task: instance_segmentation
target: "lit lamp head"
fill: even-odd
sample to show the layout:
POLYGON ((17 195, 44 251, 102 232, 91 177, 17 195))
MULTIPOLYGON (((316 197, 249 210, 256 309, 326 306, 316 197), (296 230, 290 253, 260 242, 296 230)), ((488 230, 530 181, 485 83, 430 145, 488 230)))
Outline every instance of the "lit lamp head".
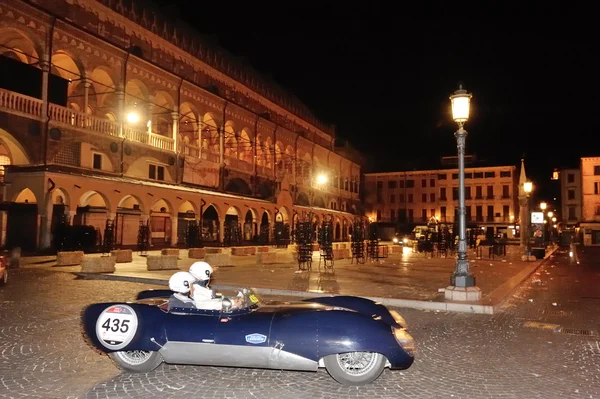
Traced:
POLYGON ((458 88, 450 98, 452 107, 452 113, 454 121, 458 123, 461 126, 468 120, 470 111, 470 103, 472 95, 462 88, 462 84, 458 88))
POLYGON ((552 221, 555 223, 557 220, 557 218, 556 217, 552 217, 552 221))
POLYGON ((127 114, 127 122, 131 124, 135 124, 135 123, 139 122, 140 118, 139 114, 134 111, 132 111, 127 114))
POLYGON ((547 206, 548 205, 544 202, 540 203, 540 209, 542 210, 546 210, 547 206))
POLYGON ((524 182, 523 187, 525 193, 529 196, 531 193, 533 189, 533 183, 531 182, 524 182))
POLYGON ((549 211, 547 214, 549 218, 552 218, 554 214, 553 211, 549 211))
POLYGON ((321 184, 325 184, 327 181, 328 180, 326 175, 322 174, 319 174, 317 178, 317 183, 321 185, 321 184))

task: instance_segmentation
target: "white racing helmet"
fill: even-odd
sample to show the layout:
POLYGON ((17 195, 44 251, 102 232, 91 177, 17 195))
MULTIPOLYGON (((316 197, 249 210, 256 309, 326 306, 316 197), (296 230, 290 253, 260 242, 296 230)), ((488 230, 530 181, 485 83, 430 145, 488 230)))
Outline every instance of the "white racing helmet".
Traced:
POLYGON ((192 264, 188 272, 195 278, 200 281, 209 281, 213 272, 213 269, 207 262, 201 261, 192 264))
POLYGON ((181 271, 182 272, 177 272, 173 274, 169 280, 169 286, 170 290, 178 293, 185 294, 189 293, 192 285, 196 280, 194 276, 190 273, 181 271))

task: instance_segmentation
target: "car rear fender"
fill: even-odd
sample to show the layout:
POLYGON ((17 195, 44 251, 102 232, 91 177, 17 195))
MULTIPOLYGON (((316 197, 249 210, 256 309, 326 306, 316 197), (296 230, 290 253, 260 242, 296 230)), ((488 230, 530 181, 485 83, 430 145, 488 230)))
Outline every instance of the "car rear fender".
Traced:
POLYGON ((157 307, 145 304, 127 303, 114 303, 103 303, 91 305, 85 308, 82 313, 82 325, 84 334, 90 343, 102 352, 108 353, 116 351, 139 350, 157 351, 167 342, 164 322, 166 313, 157 307), (121 321, 125 319, 129 320, 125 342, 113 345, 109 344, 98 335, 108 330, 96 325, 111 319, 107 325, 114 325, 113 321, 119 314, 123 314, 121 321), (113 318, 109 310, 113 308, 117 310, 113 318), (128 313, 129 309, 133 312, 133 316, 128 313), (99 323, 99 317, 104 318, 99 323))

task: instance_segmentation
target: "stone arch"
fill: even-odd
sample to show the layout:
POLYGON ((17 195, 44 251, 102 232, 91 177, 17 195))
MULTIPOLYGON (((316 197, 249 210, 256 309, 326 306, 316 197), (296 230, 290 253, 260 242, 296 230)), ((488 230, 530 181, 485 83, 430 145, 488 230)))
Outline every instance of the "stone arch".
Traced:
POLYGON ((326 205, 324 200, 323 197, 319 196, 315 196, 313 200, 313 206, 321 208, 326 208, 326 205))
POLYGON ((296 198, 296 202, 295 200, 296 205, 307 206, 311 205, 310 204, 309 198, 307 194, 303 192, 299 192, 296 198))
POLYGON ((229 181, 225 189, 225 191, 233 192, 236 193, 244 195, 252 195, 252 191, 249 184, 243 179, 241 178, 234 178, 229 181))
POLYGON ((27 64, 35 64, 41 60, 43 52, 43 46, 38 38, 30 36, 27 32, 11 27, 2 27, 0 30, 0 54, 27 64))
POLYGON ((183 102, 180 106, 179 110, 180 114, 179 131, 185 142, 185 137, 195 146, 199 146, 198 125, 198 114, 194 105, 188 102, 183 102))
POLYGON ((117 208, 137 210, 138 208, 141 212, 145 211, 145 207, 143 203, 139 197, 132 195, 125 195, 119 202, 117 208))
POLYGON ((147 87, 143 82, 138 79, 131 79, 126 82, 125 88, 125 103, 126 107, 135 104, 139 104, 148 102, 149 96, 149 91, 147 87))
POLYGON ((151 107, 152 109, 151 122, 152 132, 168 137, 172 136, 172 128, 173 122, 172 115, 174 108, 174 101, 171 95, 164 91, 159 91, 154 94, 151 107))
MULTIPOLYGON (((107 111, 113 107, 117 107, 117 103, 115 93, 115 79, 110 69, 104 66, 97 66, 92 72, 90 76, 91 84, 95 94, 96 103, 97 107, 107 111)), ((106 116, 100 114, 97 116, 106 116)))
POLYGON ((256 162, 258 166, 264 166, 264 158, 263 160, 264 154, 263 147, 264 143, 263 142, 262 135, 258 133, 257 132, 255 141, 256 149, 256 162))
POLYGON ((111 208, 111 205, 109 200, 104 194, 94 190, 90 190, 81 195, 79 199, 79 207, 102 207, 106 208, 106 210, 110 212, 111 208))
POLYGON ((164 198, 160 198, 155 201, 150 208, 150 212, 153 213, 153 212, 164 213, 172 214, 174 208, 168 200, 164 198))
POLYGON ((208 241, 220 241, 220 220, 221 216, 220 210, 216 204, 212 203, 206 206, 203 210, 202 219, 202 234, 203 240, 208 241))
POLYGON ((69 206, 70 204, 70 197, 68 193, 65 189, 61 188, 55 188, 50 194, 49 198, 52 202, 52 204, 57 205, 62 205, 69 206))
POLYGON ((74 95, 79 86, 79 84, 85 76, 85 67, 79 58, 64 50, 58 50, 52 55, 51 62, 51 73, 71 82, 68 88, 68 95, 70 96, 74 95))
POLYGON ((38 202, 36 195, 34 194, 32 190, 28 188, 24 188, 24 189, 17 193, 13 196, 13 200, 12 202, 20 203, 24 203, 37 204, 38 202))
POLYGON ((245 213, 243 221, 243 239, 246 241, 250 241, 254 239, 258 234, 259 221, 257 217, 257 212, 254 208, 249 208, 245 213))
POLYGON ((279 211, 276 215, 276 222, 280 222, 289 223, 289 212, 286 206, 279 208, 279 211))
POLYGON ((283 153, 283 145, 284 144, 279 141, 277 141, 274 148, 276 160, 276 164, 275 166, 280 173, 284 170, 283 153))
POLYGON ((272 142, 271 137, 267 137, 264 143, 263 149, 264 165, 266 168, 271 169, 273 166, 273 146, 272 142))
POLYGON ((248 162, 253 162, 253 144, 251 140, 251 135, 245 127, 240 133, 238 143, 238 159, 248 162))
POLYGON ((10 158, 10 164, 17 165, 26 165, 30 164, 30 160, 29 156, 24 148, 18 140, 5 130, 0 127, 0 146, 7 151, 3 152, 10 158))
POLYGON ((293 165, 295 160, 295 156, 294 154, 295 152, 292 146, 288 145, 285 150, 284 158, 284 162, 283 164, 286 172, 290 175, 292 174, 293 170, 293 165))
POLYGON ((224 142, 224 155, 230 157, 237 158, 237 153, 238 141, 235 134, 234 125, 232 121, 227 121, 224 126, 224 135, 225 133, 224 142))
POLYGON ((219 149, 220 145, 219 140, 218 124, 214 116, 210 113, 205 113, 202 119, 203 132, 202 133, 202 149, 208 149, 215 154, 219 154, 219 149))
POLYGON ((190 201, 186 201, 182 203, 181 204, 178 209, 178 213, 191 214, 197 215, 198 214, 197 207, 190 201))

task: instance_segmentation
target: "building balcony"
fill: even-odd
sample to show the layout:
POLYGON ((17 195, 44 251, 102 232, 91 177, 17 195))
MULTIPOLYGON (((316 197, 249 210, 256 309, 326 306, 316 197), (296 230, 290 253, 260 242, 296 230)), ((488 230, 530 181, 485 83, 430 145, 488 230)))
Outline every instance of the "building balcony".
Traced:
MULTIPOLYGON (((198 160, 208 161, 218 165, 220 161, 220 154, 213 149, 205 149, 192 144, 179 141, 176 144, 172 137, 165 136, 140 128, 135 127, 105 118, 90 115, 49 102, 48 109, 49 124, 53 127, 63 127, 70 130, 102 137, 126 139, 134 143, 145 145, 166 152, 177 152, 185 156, 198 160)), ((44 109, 43 100, 0 88, 0 110, 8 113, 41 121, 45 119, 46 110, 44 109)), ((230 155, 225 154, 223 158, 226 168, 248 174, 256 174, 266 178, 272 178, 282 179, 287 173, 288 179, 293 173, 293 168, 291 167, 273 169, 272 165, 266 164, 259 165, 244 159, 238 159, 235 154, 230 155)), ((358 198, 359 193, 331 186, 317 187, 310 180, 297 183, 298 185, 347 198, 358 198)), ((289 183, 294 183, 293 176, 289 183)))

